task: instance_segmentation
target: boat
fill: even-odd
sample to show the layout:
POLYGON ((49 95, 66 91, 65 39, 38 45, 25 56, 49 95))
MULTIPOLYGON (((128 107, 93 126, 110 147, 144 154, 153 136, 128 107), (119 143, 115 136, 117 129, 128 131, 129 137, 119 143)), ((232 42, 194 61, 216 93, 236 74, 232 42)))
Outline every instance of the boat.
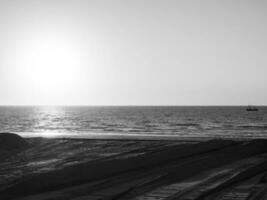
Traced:
POLYGON ((246 110, 247 111, 258 111, 258 108, 257 108, 253 106, 251 106, 249 105, 246 110))

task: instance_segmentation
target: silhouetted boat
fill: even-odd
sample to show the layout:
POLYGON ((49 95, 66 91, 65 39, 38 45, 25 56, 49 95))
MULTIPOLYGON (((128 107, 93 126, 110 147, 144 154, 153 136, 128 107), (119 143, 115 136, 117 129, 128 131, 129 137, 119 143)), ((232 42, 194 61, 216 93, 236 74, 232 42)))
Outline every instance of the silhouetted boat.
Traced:
POLYGON ((248 106, 246 110, 249 111, 258 111, 258 108, 257 108, 253 106, 248 106))

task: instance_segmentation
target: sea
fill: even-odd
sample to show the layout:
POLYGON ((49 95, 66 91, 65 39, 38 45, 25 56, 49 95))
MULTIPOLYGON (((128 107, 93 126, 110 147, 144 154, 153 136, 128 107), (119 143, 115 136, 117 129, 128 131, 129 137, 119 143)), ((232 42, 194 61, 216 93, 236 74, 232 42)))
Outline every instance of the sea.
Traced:
POLYGON ((26 137, 68 137, 72 138, 117 137, 127 137, 166 138, 242 138, 267 138, 267 107, 258 107, 260 111, 252 112, 247 112, 245 106, 2 106, 0 109, 0 132, 10 132, 19 134, 26 137))

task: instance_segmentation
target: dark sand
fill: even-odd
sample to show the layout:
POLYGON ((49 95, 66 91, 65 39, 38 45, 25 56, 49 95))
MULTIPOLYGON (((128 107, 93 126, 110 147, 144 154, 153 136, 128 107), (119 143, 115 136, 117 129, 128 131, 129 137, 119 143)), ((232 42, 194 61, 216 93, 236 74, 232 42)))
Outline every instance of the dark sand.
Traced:
POLYGON ((24 139, 18 138, 23 144, 19 149, 8 147, 3 147, 1 152, 1 142, 0 146, 0 183, 0 199, 43 200, 67 199, 84 200, 116 199, 120 200, 127 199, 139 200, 174 199, 216 199, 253 199, 258 200, 267 199, 267 140, 234 141, 226 140, 195 141, 141 140, 110 140, 100 139, 96 140, 82 139, 55 139, 33 138, 24 139))

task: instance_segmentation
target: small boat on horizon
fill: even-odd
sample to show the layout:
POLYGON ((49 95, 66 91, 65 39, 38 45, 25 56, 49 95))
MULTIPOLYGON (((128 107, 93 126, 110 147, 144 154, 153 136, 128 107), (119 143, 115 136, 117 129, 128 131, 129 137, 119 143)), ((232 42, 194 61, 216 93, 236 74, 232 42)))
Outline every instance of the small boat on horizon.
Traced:
POLYGON ((251 106, 249 105, 246 110, 247 111, 258 111, 258 108, 254 107, 256 106, 251 106))

